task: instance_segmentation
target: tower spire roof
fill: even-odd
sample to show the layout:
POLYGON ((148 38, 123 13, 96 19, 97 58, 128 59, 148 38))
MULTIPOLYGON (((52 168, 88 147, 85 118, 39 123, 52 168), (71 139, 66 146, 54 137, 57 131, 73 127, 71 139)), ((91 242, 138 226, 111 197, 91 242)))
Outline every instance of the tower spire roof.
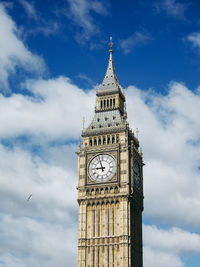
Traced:
POLYGON ((120 87, 119 85, 117 76, 115 72, 113 61, 113 46, 112 37, 110 37, 109 47, 109 51, 110 55, 109 56, 109 60, 107 70, 103 81, 101 85, 98 87, 97 92, 98 93, 103 93, 113 91, 120 91, 120 87))

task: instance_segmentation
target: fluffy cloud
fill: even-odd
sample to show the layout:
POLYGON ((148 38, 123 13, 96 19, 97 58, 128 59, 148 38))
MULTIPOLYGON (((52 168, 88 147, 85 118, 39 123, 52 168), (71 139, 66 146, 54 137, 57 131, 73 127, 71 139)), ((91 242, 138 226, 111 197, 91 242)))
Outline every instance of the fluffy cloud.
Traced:
POLYGON ((63 138, 61 139, 77 137, 80 133, 82 120, 82 116, 85 115, 89 118, 91 118, 91 112, 94 108, 94 91, 85 92, 77 87, 78 86, 72 84, 69 79, 62 77, 56 79, 44 80, 28 81, 25 86, 31 92, 32 96, 28 96, 19 94, 14 94, 9 97, 0 96, 0 123, 5 126, 0 130, 0 137, 3 138, 13 137, 26 134, 29 135, 33 135, 50 139, 63 138))
MULTIPOLYGON (((94 110, 94 91, 84 91, 72 84, 68 78, 61 77, 56 79, 29 81, 24 85, 31 92, 32 96, 17 95, 13 94, 9 97, 1 97, 1 105, 7 115, 7 121, 1 114, 0 121, 2 126, 0 135, 3 143, 0 148, 1 206, 3 220, 9 220, 13 223, 8 225, 18 225, 18 221, 24 225, 25 232, 21 231, 21 241, 17 251, 23 254, 26 232, 33 231, 27 228, 26 222, 30 220, 32 224, 38 225, 38 231, 32 233, 37 242, 42 245, 46 242, 45 235, 39 233, 47 227, 49 237, 54 240, 57 225, 65 237, 73 225, 77 227, 77 214, 73 215, 77 210, 75 186, 77 182, 75 150, 76 146, 64 143, 75 136, 77 138, 81 128, 81 115, 84 109, 89 124, 94 110), (28 140, 21 145, 22 140, 17 140, 16 136, 28 136, 28 140), (26 199, 31 192, 33 196, 28 204, 26 199), (37 144, 41 145, 36 152, 33 148, 37 144)), ((166 226, 174 225, 196 227, 200 224, 199 195, 199 182, 200 144, 199 139, 200 133, 198 108, 200 103, 199 91, 193 92, 180 83, 172 83, 169 87, 169 92, 166 96, 156 94, 151 90, 144 92, 132 86, 126 89, 127 106, 129 119, 131 127, 140 129, 139 139, 144 149, 144 158, 146 165, 144 169, 145 209, 145 218, 150 218, 157 222, 162 221, 166 226)), ((183 266, 181 254, 199 253, 199 236, 177 228, 164 230, 149 226, 144 226, 145 249, 144 260, 146 266, 162 267, 170 265, 176 267, 183 266), (155 258, 161 257, 162 261, 155 262, 155 258), (186 245, 183 240, 187 240, 186 245)), ((42 256, 31 246, 27 260, 30 267, 33 259, 32 266, 43 259, 43 249, 41 249, 42 256)), ((22 262, 21 256, 11 257, 3 253, 4 260, 11 261, 13 265, 22 262)), ((63 257, 63 259, 53 258, 52 263, 63 261, 63 266, 67 258, 63 257)), ((72 251, 64 243, 65 255, 69 255, 72 251)), ((74 242, 75 237, 71 235, 67 243, 74 242)), ((52 251, 51 245, 47 253, 51 259, 52 251)), ((76 263, 70 263, 70 266, 76 266, 76 263)), ((9 242, 8 247, 13 245, 9 242)))
POLYGON ((184 18, 184 14, 187 8, 187 5, 184 3, 182 3, 177 0, 162 0, 155 3, 156 10, 159 12, 163 11, 167 13, 169 15, 178 18, 184 18))
POLYGON ((181 261, 179 257, 171 253, 163 252, 158 250, 154 250, 149 247, 145 247, 144 250, 144 256, 143 258, 144 262, 144 266, 153 267, 169 267, 167 266, 174 267, 183 267, 184 265, 182 261, 181 261))
POLYGON ((200 205, 199 190, 200 182, 199 178, 200 150, 200 124, 199 120, 200 114, 199 110, 200 100, 199 89, 196 93, 191 91, 183 85, 178 83, 172 83, 169 87, 169 93, 165 96, 157 95, 152 91, 143 92, 133 87, 127 88, 127 105, 130 124, 136 126, 141 130, 140 139, 141 143, 144 148, 144 160, 146 164, 144 168, 145 206, 145 214, 166 224, 170 223, 174 224, 199 226, 200 220, 200 205))
POLYGON ((144 266, 153 267, 163 267, 167 266, 180 267, 185 266, 181 259, 181 257, 191 256, 191 254, 200 253, 200 235, 198 234, 188 232, 179 228, 172 228, 168 230, 160 229, 154 226, 143 225, 144 237, 144 266))
POLYGON ((200 48, 200 33, 198 32, 193 32, 195 33, 191 33, 191 34, 187 36, 187 40, 192 43, 193 47, 198 48, 200 48))
MULTIPOLYGON (((0 95, 0 184, 0 218, 1 222, 0 233, 0 263, 4 266, 14 267, 19 266, 66 266, 66 261, 69 267, 77 266, 77 231, 78 213, 76 199, 77 170, 75 153, 77 138, 80 135, 82 116, 85 115, 89 124, 94 112, 95 96, 95 90, 85 91, 78 87, 65 77, 60 78, 27 80, 23 85, 28 95, 12 93, 8 96, 0 95), (26 198, 31 194, 33 195, 29 202, 26 198)), ((146 164, 144 168, 145 219, 153 220, 157 225, 161 221, 165 226, 165 230, 154 226, 144 225, 144 266, 153 267, 184 267, 182 256, 200 252, 200 236, 194 231, 200 222, 199 170, 200 162, 200 124, 199 119, 200 91, 192 92, 181 83, 170 83, 167 95, 157 95, 153 90, 143 91, 133 86, 126 88, 127 109, 131 128, 140 128, 139 138, 144 151, 144 160, 146 164)), ((8 87, 9 74, 15 72, 16 67, 24 67, 31 68, 29 61, 34 69, 43 65, 41 59, 30 52, 18 37, 16 26, 1 4, 0 11, 2 22, 0 29, 0 38, 7 38, 8 46, 4 42, 0 54, 0 62, 1 83, 8 87)), ((101 10, 101 5, 94 1, 95 6, 91 10, 101 10)))
POLYGON ((120 41, 120 46, 121 48, 124 52, 126 54, 130 53, 132 49, 136 46, 144 45, 145 44, 152 39, 151 38, 149 35, 148 35, 144 33, 140 32, 136 32, 130 36, 126 39, 120 41))
POLYGON ((144 236, 145 246, 150 247, 153 249, 157 249, 167 251, 170 253, 177 253, 187 255, 200 252, 200 235, 195 233, 191 233, 187 231, 183 230, 179 228, 172 228, 168 230, 158 229, 157 227, 153 226, 144 225, 144 236))
POLYGON ((0 3, 0 15, 1 19, 0 30, 0 41, 1 45, 0 62, 0 90, 8 90, 9 86, 8 79, 10 74, 15 74, 17 68, 24 68, 26 71, 35 72, 39 74, 43 72, 45 68, 45 65, 43 61, 39 56, 35 55, 29 51, 20 38, 20 32, 16 25, 10 17, 6 12, 4 6, 0 3))
POLYGON ((36 20, 38 19, 37 13, 35 8, 33 4, 34 3, 31 3, 27 1, 23 0, 19 0, 19 1, 24 8, 30 18, 32 18, 36 20))
POLYGON ((66 266, 66 262, 70 266, 76 266, 77 264, 76 260, 77 256, 76 247, 76 232, 77 224, 69 225, 68 224, 64 225, 53 224, 26 217, 14 217, 10 215, 1 215, 1 226, 0 230, 1 238, 0 244, 1 248, 0 254, 1 258, 0 262, 2 266, 16 267, 37 266, 51 267, 58 266, 66 266))
POLYGON ((3 266, 52 266, 65 266, 67 261, 70 266, 76 266, 76 257, 77 251, 76 247, 77 233, 77 217, 78 213, 76 199, 76 193, 77 175, 74 167, 75 157, 75 147, 72 145, 64 145, 58 151, 58 147, 49 147, 42 156, 42 158, 35 154, 18 147, 7 147, 0 145, 0 182, 1 186, 0 193, 0 215, 1 223, 0 232, 1 236, 0 247, 0 256, 3 266), (27 202, 27 197, 31 192, 32 198, 27 202))
POLYGON ((80 27, 83 31, 80 38, 80 35, 78 38, 79 41, 88 40, 91 36, 95 34, 99 31, 98 27, 94 22, 93 18, 91 14, 93 12, 100 15, 107 15, 107 12, 105 8, 101 2, 97 0, 93 1, 89 0, 67 0, 69 4, 70 8, 70 13, 66 14, 68 17, 72 19, 74 23, 80 27))

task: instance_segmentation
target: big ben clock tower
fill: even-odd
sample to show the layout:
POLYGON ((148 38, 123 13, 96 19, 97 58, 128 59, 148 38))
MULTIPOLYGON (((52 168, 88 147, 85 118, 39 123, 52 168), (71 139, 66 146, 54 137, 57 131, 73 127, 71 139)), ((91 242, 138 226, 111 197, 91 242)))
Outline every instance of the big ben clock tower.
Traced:
POLYGON ((110 52, 108 67, 102 84, 97 88, 95 112, 92 122, 87 128, 82 130, 82 141, 79 145, 78 156, 78 187, 79 221, 78 250, 78 267, 143 267, 142 254, 142 222, 143 200, 143 174, 142 170, 143 166, 142 153, 139 149, 139 143, 138 139, 129 127, 125 105, 125 97, 117 79, 113 64, 113 58, 112 39, 111 37, 109 53, 110 52))

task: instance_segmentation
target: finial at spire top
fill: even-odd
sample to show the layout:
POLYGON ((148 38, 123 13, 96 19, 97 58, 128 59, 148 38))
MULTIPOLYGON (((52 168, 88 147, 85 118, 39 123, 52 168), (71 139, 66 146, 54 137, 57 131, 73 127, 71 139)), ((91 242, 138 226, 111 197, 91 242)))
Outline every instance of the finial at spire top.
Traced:
POLYGON ((112 46, 113 48, 112 36, 110 37, 109 48, 110 46, 109 52, 113 52, 112 46))

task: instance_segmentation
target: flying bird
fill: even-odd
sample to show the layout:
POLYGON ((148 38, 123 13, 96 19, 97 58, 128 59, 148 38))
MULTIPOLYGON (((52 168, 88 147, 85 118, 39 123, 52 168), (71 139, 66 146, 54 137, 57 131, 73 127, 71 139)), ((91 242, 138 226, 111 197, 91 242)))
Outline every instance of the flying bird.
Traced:
POLYGON ((32 196, 32 195, 31 193, 27 199, 28 202, 31 198, 32 196))

